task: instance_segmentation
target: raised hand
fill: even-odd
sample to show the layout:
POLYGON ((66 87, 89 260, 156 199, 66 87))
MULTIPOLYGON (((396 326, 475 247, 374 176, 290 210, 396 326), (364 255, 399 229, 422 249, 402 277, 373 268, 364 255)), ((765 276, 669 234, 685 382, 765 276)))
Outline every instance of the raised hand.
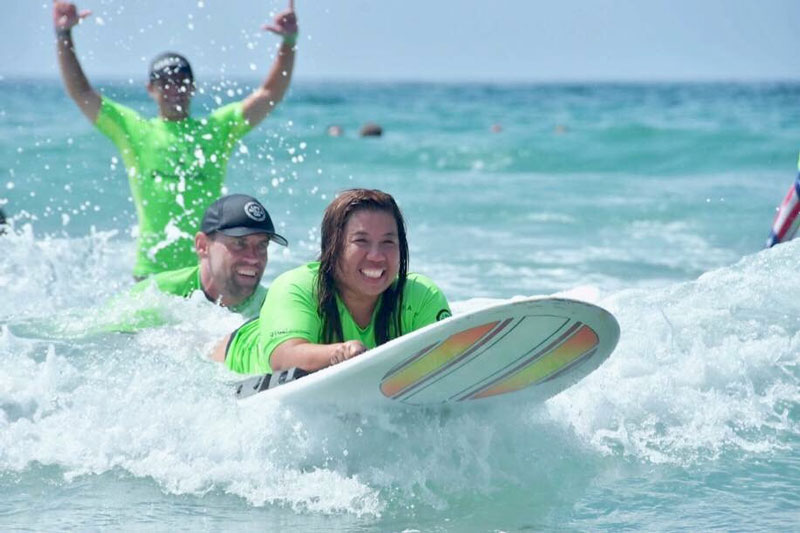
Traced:
POLYGON ((72 3, 55 0, 53 4, 53 20, 55 31, 67 31, 81 22, 81 20, 89 16, 92 11, 86 10, 78 12, 76 6, 72 3))
POLYGON ((297 20, 294 9, 294 0, 289 0, 289 8, 277 14, 272 24, 265 24, 261 28, 281 36, 285 39, 291 39, 296 38, 298 31, 298 27, 297 20))

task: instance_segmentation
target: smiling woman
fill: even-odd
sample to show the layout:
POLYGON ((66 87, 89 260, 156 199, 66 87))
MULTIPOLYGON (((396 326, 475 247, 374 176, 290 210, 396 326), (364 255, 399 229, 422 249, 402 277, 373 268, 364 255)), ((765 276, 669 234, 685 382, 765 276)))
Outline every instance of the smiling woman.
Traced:
POLYGON ((232 370, 242 373, 264 373, 295 367, 308 371, 314 371, 362 354, 369 349, 451 315, 447 300, 437 286, 426 277, 408 272, 408 247, 403 217, 393 198, 378 190, 354 189, 342 192, 326 209, 322 223, 320 260, 284 273, 273 282, 258 318, 245 324, 224 340, 214 351, 212 358, 224 362, 232 370))

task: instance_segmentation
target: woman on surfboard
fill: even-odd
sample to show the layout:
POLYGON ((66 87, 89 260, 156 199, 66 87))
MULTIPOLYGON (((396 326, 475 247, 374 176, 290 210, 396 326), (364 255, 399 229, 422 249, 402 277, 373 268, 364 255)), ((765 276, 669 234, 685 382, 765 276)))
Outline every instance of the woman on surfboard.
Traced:
POLYGON ((295 367, 311 372, 347 360, 387 341, 447 317, 451 314, 446 298, 436 285, 425 276, 408 272, 408 247, 403 217, 392 196, 378 190, 352 189, 343 192, 326 208, 321 227, 321 248, 319 261, 306 264, 282 274, 271 285, 259 317, 245 324, 223 340, 214 350, 212 359, 223 362, 232 370, 241 373, 268 373, 295 367))

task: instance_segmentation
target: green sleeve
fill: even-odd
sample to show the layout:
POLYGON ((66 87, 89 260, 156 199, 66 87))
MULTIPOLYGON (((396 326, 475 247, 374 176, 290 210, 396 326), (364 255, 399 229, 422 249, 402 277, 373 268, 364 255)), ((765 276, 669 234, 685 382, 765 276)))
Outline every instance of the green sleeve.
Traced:
POLYGON ((199 273, 199 264, 191 267, 162 272, 151 276, 146 279, 139 282, 130 289, 130 294, 137 294, 142 292, 153 283, 155 283, 160 292, 182 297, 187 298, 196 290, 200 290, 201 288, 199 273))
POLYGON ((137 283, 129 290, 113 298, 104 305, 102 313, 104 322, 100 331, 112 332, 133 333, 144 329, 162 326, 170 322, 158 307, 155 295, 160 292, 154 279, 147 279, 137 283), (155 291, 149 295, 148 291, 155 291))
POLYGON ((451 312, 446 297, 434 282, 425 276, 411 272, 408 276, 404 293, 403 312, 401 319, 403 326, 403 333, 409 333, 450 316, 451 312))
POLYGON ((314 343, 321 343, 322 320, 317 311, 317 303, 313 293, 318 264, 312 264, 303 266, 285 273, 274 280, 270 287, 260 314, 260 339, 263 361, 268 367, 270 355, 277 346, 289 339, 298 338, 314 343))
POLYGON ((271 369, 263 359, 259 341, 260 327, 260 318, 255 318, 240 326, 231 336, 226 351, 225 364, 231 371, 243 374, 271 373, 271 369))
POLYGON ((135 111, 127 107, 117 103, 103 96, 101 99, 101 105, 95 125, 99 131, 108 137, 118 148, 123 155, 123 159, 127 161, 126 155, 131 151, 131 142, 130 138, 131 131, 135 129, 146 121, 135 111))
POLYGON ((213 111, 209 116, 209 120, 212 121, 220 134, 221 139, 226 139, 229 143, 240 139, 252 129, 250 125, 243 116, 243 103, 240 101, 228 104, 213 111))
POLYGON ((159 327, 171 322, 162 312, 153 296, 144 294, 154 289, 161 293, 187 298, 196 290, 200 289, 199 274, 199 266, 194 266, 172 271, 159 273, 137 283, 125 293, 111 300, 107 307, 107 316, 112 316, 116 319, 105 327, 105 331, 134 332, 146 328, 159 327))

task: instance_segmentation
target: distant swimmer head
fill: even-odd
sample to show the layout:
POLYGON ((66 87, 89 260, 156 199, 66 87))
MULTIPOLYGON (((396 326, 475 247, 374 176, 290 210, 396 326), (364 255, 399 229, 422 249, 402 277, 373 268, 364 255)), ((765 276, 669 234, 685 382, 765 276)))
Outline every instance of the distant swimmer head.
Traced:
POLYGON ((276 233, 271 217, 263 205, 254 197, 243 194, 233 194, 222 197, 209 206, 204 215, 201 225, 201 231, 209 235, 215 232, 219 232, 232 237, 237 237, 260 233, 267 234, 272 241, 284 246, 288 246, 288 241, 282 236, 276 233))
POLYGON ((339 137, 343 135, 343 130, 341 126, 337 125, 330 125, 327 129, 327 134, 330 136, 335 137, 339 137))
POLYGON ((378 137, 382 136, 383 130, 381 126, 377 124, 372 122, 367 122, 360 130, 360 135, 363 137, 378 137))
POLYGON ((194 81, 193 73, 190 65, 187 59, 183 56, 174 52, 163 52, 154 58, 150 65, 149 74, 149 78, 151 82, 164 79, 174 79, 180 77, 184 79, 188 79, 190 83, 194 81))

